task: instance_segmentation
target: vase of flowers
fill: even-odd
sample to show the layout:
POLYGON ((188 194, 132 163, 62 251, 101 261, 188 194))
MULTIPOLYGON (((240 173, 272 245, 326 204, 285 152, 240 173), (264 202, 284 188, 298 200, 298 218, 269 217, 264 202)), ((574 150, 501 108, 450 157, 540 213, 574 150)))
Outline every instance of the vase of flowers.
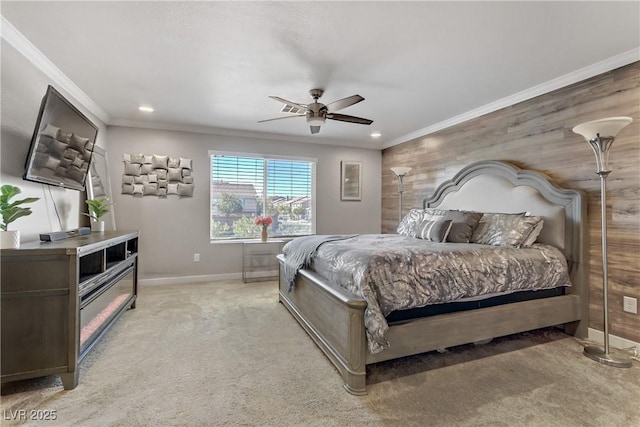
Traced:
POLYGON ((263 217, 257 216, 254 221, 255 225, 260 226, 262 227, 261 234, 261 240, 266 243, 268 236, 268 232, 267 230, 268 226, 272 224, 273 222, 272 218, 268 216, 267 217, 263 217))

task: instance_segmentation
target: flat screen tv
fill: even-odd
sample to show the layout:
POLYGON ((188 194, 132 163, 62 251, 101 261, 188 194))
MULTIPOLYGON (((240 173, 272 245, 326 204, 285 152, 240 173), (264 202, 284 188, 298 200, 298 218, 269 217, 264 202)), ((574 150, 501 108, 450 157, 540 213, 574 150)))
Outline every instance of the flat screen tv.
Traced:
POLYGON ((26 163, 23 179, 77 190, 84 190, 87 177, 98 132, 98 127, 94 124, 56 90, 49 85, 41 104, 26 163))

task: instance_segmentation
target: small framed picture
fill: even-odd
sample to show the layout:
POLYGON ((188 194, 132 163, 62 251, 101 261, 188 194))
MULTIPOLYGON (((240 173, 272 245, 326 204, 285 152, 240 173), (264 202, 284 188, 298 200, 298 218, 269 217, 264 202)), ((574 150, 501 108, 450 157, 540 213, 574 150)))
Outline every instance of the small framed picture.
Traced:
POLYGON ((358 161, 341 161, 341 200, 346 201, 362 201, 362 162, 358 161))

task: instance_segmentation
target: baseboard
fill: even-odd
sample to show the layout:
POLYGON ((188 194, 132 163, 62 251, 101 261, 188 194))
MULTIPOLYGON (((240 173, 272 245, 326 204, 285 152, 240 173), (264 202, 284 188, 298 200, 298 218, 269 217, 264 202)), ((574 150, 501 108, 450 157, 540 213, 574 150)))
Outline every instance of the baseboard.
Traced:
MULTIPOLYGON (((636 342, 623 338, 613 335, 609 334, 609 342, 612 347, 619 349, 626 349, 634 347, 640 351, 640 343, 636 342)), ((596 342, 602 344, 604 343, 604 332, 590 328, 588 330, 588 340, 596 342)))
POLYGON ((166 277, 160 278, 149 278, 139 279, 138 283, 142 285, 159 285, 176 284, 199 283, 215 281, 232 280, 242 279, 242 273, 229 273, 227 274, 201 275, 195 276, 166 277))

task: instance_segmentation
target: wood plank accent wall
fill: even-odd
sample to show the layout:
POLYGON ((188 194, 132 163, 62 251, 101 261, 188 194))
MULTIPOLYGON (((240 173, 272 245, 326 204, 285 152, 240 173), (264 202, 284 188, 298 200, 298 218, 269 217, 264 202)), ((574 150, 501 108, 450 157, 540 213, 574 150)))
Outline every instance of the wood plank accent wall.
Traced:
POLYGON ((583 137, 572 132, 573 126, 587 121, 613 116, 630 116, 635 121, 622 131, 614 142, 610 156, 611 173, 607 181, 609 296, 610 333, 640 343, 640 316, 623 312, 623 295, 634 297, 640 301, 640 61, 617 69, 420 138, 383 150, 382 161, 382 232, 394 234, 398 221, 397 179, 389 169, 394 166, 408 166, 413 168, 405 178, 403 200, 404 214, 412 207, 421 207, 423 199, 445 180, 450 178, 465 165, 481 160, 507 160, 523 168, 539 171, 549 176, 561 187, 581 189, 588 194, 590 311, 589 327, 603 331, 602 277, 601 270, 600 184, 593 152, 583 137))

